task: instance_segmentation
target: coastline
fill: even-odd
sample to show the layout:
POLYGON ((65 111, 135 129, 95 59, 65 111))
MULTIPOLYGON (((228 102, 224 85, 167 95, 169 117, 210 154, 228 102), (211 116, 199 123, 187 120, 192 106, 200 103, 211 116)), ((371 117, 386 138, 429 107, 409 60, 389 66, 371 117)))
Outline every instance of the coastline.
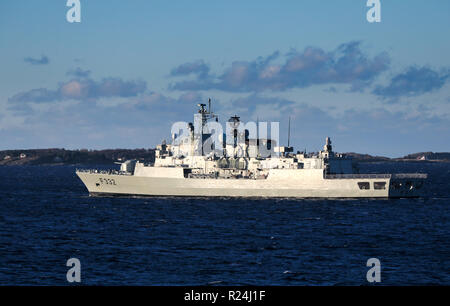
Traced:
MULTIPOLYGON (((0 151, 0 166, 27 166, 31 165, 52 166, 77 165, 113 165, 131 159, 135 159, 146 162, 153 162, 155 157, 155 149, 143 149, 118 149, 90 150, 84 149, 78 150, 56 149, 38 149, 16 150, 6 150, 0 151)), ((403 157, 393 158, 351 152, 349 153, 342 153, 353 158, 354 162, 363 163, 394 162, 414 162, 418 163, 435 162, 450 162, 450 153, 444 152, 438 153, 430 152, 409 154, 403 157)))

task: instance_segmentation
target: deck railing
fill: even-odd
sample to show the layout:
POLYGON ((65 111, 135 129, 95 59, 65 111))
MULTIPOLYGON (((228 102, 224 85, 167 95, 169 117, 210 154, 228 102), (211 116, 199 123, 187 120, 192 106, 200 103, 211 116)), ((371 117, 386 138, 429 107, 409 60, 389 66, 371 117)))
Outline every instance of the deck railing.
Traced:
POLYGON ((390 178, 403 179, 411 178, 412 179, 425 179, 427 178, 427 174, 421 173, 397 173, 395 174, 324 174, 324 178, 327 179, 386 179, 390 178))
POLYGON ((98 174, 117 175, 132 175, 132 173, 128 172, 121 171, 117 170, 107 170, 89 169, 76 169, 76 172, 94 174, 98 174))
MULTIPOLYGON (((428 175, 424 173, 397 173, 395 174, 324 174, 324 179, 387 179, 391 178, 398 179, 426 179, 428 175)), ((130 176, 133 173, 116 170, 109 170, 87 169, 76 169, 76 172, 94 174, 120 175, 126 175, 130 176)), ((191 175, 192 178, 196 177, 209 178, 218 178, 211 175, 204 174, 202 175, 191 175)))
POLYGON ((409 178, 425 179, 429 176, 427 174, 423 173, 400 173, 396 174, 393 174, 393 178, 400 178, 398 179, 409 178))
POLYGON ((390 178, 391 176, 391 174, 325 174, 324 177, 326 179, 363 179, 382 178, 390 178))

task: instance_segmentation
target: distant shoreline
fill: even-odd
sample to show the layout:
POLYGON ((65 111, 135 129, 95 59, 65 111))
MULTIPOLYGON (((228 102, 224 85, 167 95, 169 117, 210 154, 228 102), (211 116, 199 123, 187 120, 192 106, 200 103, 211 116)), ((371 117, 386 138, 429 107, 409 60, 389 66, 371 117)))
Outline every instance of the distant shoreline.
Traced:
MULTIPOLYGON (((136 159, 148 162, 154 161, 155 155, 155 149, 116 149, 94 150, 80 149, 82 150, 71 150, 53 148, 49 149, 8 150, 0 151, 0 166, 35 165, 103 165, 111 165, 115 163, 119 163, 129 159, 136 159)), ((450 162, 450 153, 446 152, 437 153, 431 152, 423 152, 411 154, 398 158, 392 158, 351 152, 349 153, 343 153, 358 162, 368 162, 372 163, 377 162, 450 162)))
POLYGON ((29 165, 89 165, 93 164, 98 165, 102 164, 109 165, 131 159, 136 159, 146 161, 150 161, 154 160, 155 153, 154 149, 116 149, 94 150, 80 149, 82 150, 70 150, 53 148, 51 149, 40 149, 18 150, 8 150, 0 151, 0 166, 29 165))

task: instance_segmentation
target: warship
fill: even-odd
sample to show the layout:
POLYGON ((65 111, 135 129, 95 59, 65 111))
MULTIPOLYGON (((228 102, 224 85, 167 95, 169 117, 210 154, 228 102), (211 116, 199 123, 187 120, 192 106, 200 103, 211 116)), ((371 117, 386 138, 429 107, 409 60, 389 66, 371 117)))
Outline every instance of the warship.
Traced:
POLYGON ((224 134, 218 125, 218 116, 211 111, 211 99, 208 106, 198 103, 199 110, 194 116, 194 123, 180 123, 178 133, 172 132, 172 141, 169 145, 164 141, 155 149, 155 158, 153 162, 144 162, 137 160, 130 160, 120 163, 120 170, 77 169, 76 173, 86 187, 91 196, 177 196, 200 197, 268 197, 305 198, 367 198, 420 197, 428 174, 420 173, 370 174, 360 174, 357 165, 350 156, 333 152, 331 140, 327 136, 323 150, 315 153, 297 152, 290 146, 280 146, 275 139, 259 136, 257 128, 256 137, 236 115, 227 120, 227 133, 224 134))

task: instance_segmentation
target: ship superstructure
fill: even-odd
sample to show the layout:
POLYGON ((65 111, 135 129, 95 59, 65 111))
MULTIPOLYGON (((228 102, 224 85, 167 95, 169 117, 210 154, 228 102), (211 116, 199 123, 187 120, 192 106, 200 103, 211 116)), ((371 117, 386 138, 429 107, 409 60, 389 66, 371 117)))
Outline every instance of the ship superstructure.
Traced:
POLYGON ((120 170, 103 171, 95 170, 77 170, 77 174, 86 186, 91 195, 181 196, 259 197, 345 198, 350 197, 415 197, 420 196, 427 175, 420 173, 398 174, 359 174, 351 158, 333 151, 331 139, 327 137, 323 149, 317 153, 295 152, 291 146, 280 146, 275 139, 260 136, 258 127, 252 132, 249 125, 244 125, 236 115, 227 120, 226 133, 221 130, 217 115, 211 111, 211 100, 207 106, 201 103, 192 123, 179 125, 181 133, 173 132, 171 144, 164 142, 156 147, 154 163, 145 163, 135 160, 130 160, 121 164, 120 170))

